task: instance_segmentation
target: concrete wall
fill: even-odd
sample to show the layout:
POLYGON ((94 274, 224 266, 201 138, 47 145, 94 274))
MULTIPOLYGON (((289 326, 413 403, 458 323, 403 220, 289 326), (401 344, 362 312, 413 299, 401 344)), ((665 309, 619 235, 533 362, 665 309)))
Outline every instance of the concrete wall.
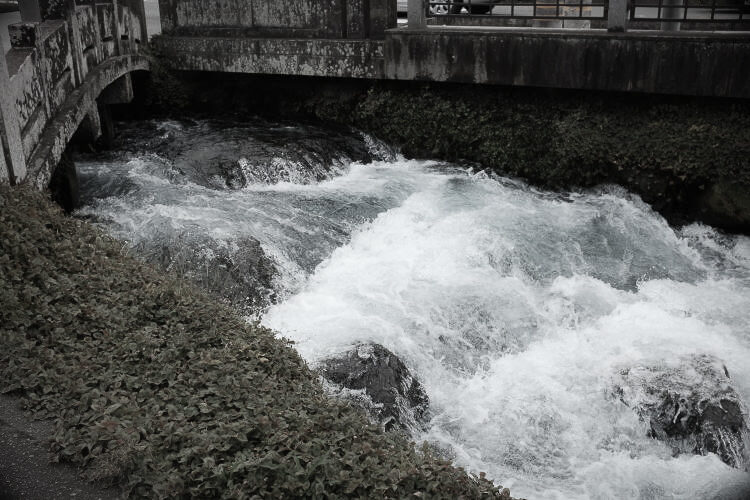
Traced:
POLYGON ((449 28, 420 30, 391 30, 386 37, 384 51, 385 79, 439 81, 507 85, 691 95, 750 98, 750 38, 746 34, 708 33, 649 33, 645 32, 609 33, 605 31, 458 30, 449 28))
POLYGON ((294 75, 355 78, 382 78, 384 68, 382 47, 384 42, 365 40, 339 40, 238 38, 234 37, 224 38, 210 37, 202 38, 161 36, 154 38, 154 43, 173 68, 189 70, 257 74, 294 75))
POLYGON ((195 36, 247 37, 252 36, 291 38, 362 39, 366 38, 383 39, 385 30, 396 26, 396 0, 181 0, 159 0, 159 4, 163 33, 172 35, 195 36))
POLYGON ((750 98, 750 38, 742 34, 712 33, 693 34, 684 32, 668 33, 542 30, 471 30, 448 28, 430 28, 419 30, 401 28, 386 31, 385 40, 362 41, 278 39, 251 37, 187 37, 163 36, 156 42, 174 69, 222 72, 427 81, 636 92, 683 95, 750 98))
POLYGON ((28 180, 42 188, 84 115, 96 109, 96 103, 90 103, 92 93, 94 98, 115 79, 132 70, 148 68, 141 60, 135 61, 130 57, 138 53, 141 42, 145 40, 145 22, 141 0, 116 0, 108 2, 80 0, 71 3, 65 19, 18 23, 9 27, 12 47, 0 68, 0 83, 3 89, 0 122, 4 126, 0 129, 7 172, 10 157, 20 157, 11 166, 16 181, 28 180), (20 154, 13 149, 13 129, 19 130, 17 136, 20 146, 20 154), (83 110, 71 109, 70 102, 78 102, 85 106, 83 110), (108 61, 118 61, 116 70, 112 70, 108 61), (3 68, 9 76, 4 77, 3 68), (130 7, 136 3, 141 6, 130 7))

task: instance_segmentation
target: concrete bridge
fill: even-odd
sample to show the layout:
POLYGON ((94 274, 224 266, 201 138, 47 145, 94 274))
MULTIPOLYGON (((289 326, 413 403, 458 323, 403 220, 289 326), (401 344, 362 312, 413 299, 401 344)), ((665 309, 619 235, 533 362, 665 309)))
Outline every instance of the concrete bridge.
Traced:
MULTIPOLYGON (((397 0, 159 0, 162 34, 153 41, 166 62, 178 70, 385 80, 409 80, 744 98, 750 98, 750 11, 744 0, 710 0, 711 8, 675 5, 685 0, 536 0, 516 5, 515 0, 409 0, 408 21, 397 24, 397 0), (448 15, 434 15, 439 6, 448 15), (485 16, 470 14, 481 9, 485 16)), ((22 22, 10 27, 12 46, 6 57, 0 57, 0 182, 30 182, 45 188, 67 145, 76 132, 95 138, 108 128, 107 105, 132 100, 131 72, 149 69, 150 59, 140 51, 147 39, 143 0, 20 0, 22 22)))
POLYGON ((0 43, 0 182, 31 182, 41 189, 45 188, 67 145, 76 132, 88 134, 93 140, 102 134, 102 128, 110 127, 107 104, 130 102, 133 93, 130 75, 133 71, 149 70, 150 60, 141 53, 141 47, 147 40, 142 0, 71 0, 60 4, 60 10, 52 11, 53 2, 44 0, 20 0, 22 22, 9 27, 12 48, 7 53, 0 43))
POLYGON ((683 0, 538 0, 495 0, 473 0, 475 7, 467 0, 409 0, 408 23, 396 25, 396 0, 221 0, 159 0, 163 34, 155 42, 173 66, 180 70, 396 80, 412 80, 727 97, 750 98, 750 7, 741 0, 708 0, 700 9, 694 0, 683 6, 683 0), (439 7, 455 14, 430 15, 439 7), (467 10, 488 12, 482 16, 467 14, 467 10))

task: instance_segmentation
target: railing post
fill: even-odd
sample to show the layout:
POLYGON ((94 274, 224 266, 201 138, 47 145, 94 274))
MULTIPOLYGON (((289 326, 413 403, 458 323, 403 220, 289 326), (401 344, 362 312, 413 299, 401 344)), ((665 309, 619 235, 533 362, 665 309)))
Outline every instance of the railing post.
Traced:
POLYGON ((0 154, 2 158, 0 166, 4 171, 0 172, 0 182, 9 181, 12 185, 26 177, 26 170, 19 119, 19 114, 16 106, 14 93, 12 92, 5 54, 5 49, 0 38, 0 86, 3 90, 0 94, 0 154))
POLYGON ((426 29, 426 9, 425 0, 408 0, 407 20, 409 29, 426 29))
POLYGON ((76 13, 76 4, 75 0, 68 0, 65 15, 68 28, 67 32, 72 59, 73 80, 76 87, 80 86, 84 79, 87 68, 84 59, 79 22, 76 13))
MULTIPOLYGON (((676 19, 680 17, 682 4, 682 0, 663 0, 663 4, 662 16, 669 19, 676 19)), ((662 21, 659 28, 663 31, 679 31, 681 23, 678 21, 662 21)))
POLYGON ((611 32, 623 32, 627 30, 628 7, 628 0, 609 0, 608 5, 608 10, 607 29, 611 32))
MULTIPOLYGON (((22 23, 42 22, 43 9, 41 0, 19 0, 19 7, 22 23)), ((45 6, 48 2, 44 2, 45 6)))
POLYGON ((113 10, 113 26, 112 33, 114 44, 114 49, 115 55, 123 55, 120 27, 120 21, 119 4, 118 0, 112 0, 113 10))

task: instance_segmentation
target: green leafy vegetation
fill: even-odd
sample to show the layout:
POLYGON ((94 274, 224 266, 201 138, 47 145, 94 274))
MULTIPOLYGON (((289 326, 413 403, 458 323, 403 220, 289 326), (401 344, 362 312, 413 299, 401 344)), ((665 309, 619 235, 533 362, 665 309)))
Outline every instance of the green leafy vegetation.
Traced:
POLYGON ((484 87, 428 86, 393 89, 386 85, 373 87, 358 103, 355 109, 341 115, 342 119, 389 142, 401 145, 405 154, 417 157, 436 157, 451 160, 468 160, 500 174, 520 177, 542 187, 554 189, 587 188, 603 183, 618 183, 640 195, 658 210, 678 223, 696 218, 733 230, 750 232, 750 107, 744 102, 707 101, 593 94, 584 99, 582 94, 550 91, 493 89, 484 87))
POLYGON ((166 276, 124 254, 121 244, 80 220, 68 218, 42 194, 29 189, 0 187, 0 392, 20 395, 29 411, 56 421, 52 447, 57 459, 82 466, 87 476, 120 485, 130 497, 222 497, 226 498, 355 497, 494 498, 506 496, 489 481, 469 475, 395 434, 382 433, 358 410, 326 396, 317 379, 291 346, 260 326, 246 324, 234 312, 178 277, 166 276))

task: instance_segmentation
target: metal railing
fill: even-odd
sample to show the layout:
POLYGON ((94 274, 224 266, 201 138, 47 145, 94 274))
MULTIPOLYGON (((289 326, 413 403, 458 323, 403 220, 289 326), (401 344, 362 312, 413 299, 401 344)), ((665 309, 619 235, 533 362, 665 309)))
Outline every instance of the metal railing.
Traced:
POLYGON ((733 30, 750 31, 750 0, 409 0, 409 27, 422 28, 431 25, 556 27, 589 28, 606 28, 612 31, 623 31, 627 29, 686 30, 733 30))
POLYGON ((632 7, 630 11, 630 21, 652 21, 657 22, 670 21, 674 22, 689 21, 693 23, 721 23, 750 22, 750 1, 740 0, 683 0, 676 2, 672 0, 632 0, 632 7))
POLYGON ((429 0, 428 5, 428 14, 433 16, 444 15, 478 15, 512 19, 552 19, 573 18, 581 20, 601 20, 606 18, 608 4, 606 0, 496 0, 491 2, 479 0, 429 0))

